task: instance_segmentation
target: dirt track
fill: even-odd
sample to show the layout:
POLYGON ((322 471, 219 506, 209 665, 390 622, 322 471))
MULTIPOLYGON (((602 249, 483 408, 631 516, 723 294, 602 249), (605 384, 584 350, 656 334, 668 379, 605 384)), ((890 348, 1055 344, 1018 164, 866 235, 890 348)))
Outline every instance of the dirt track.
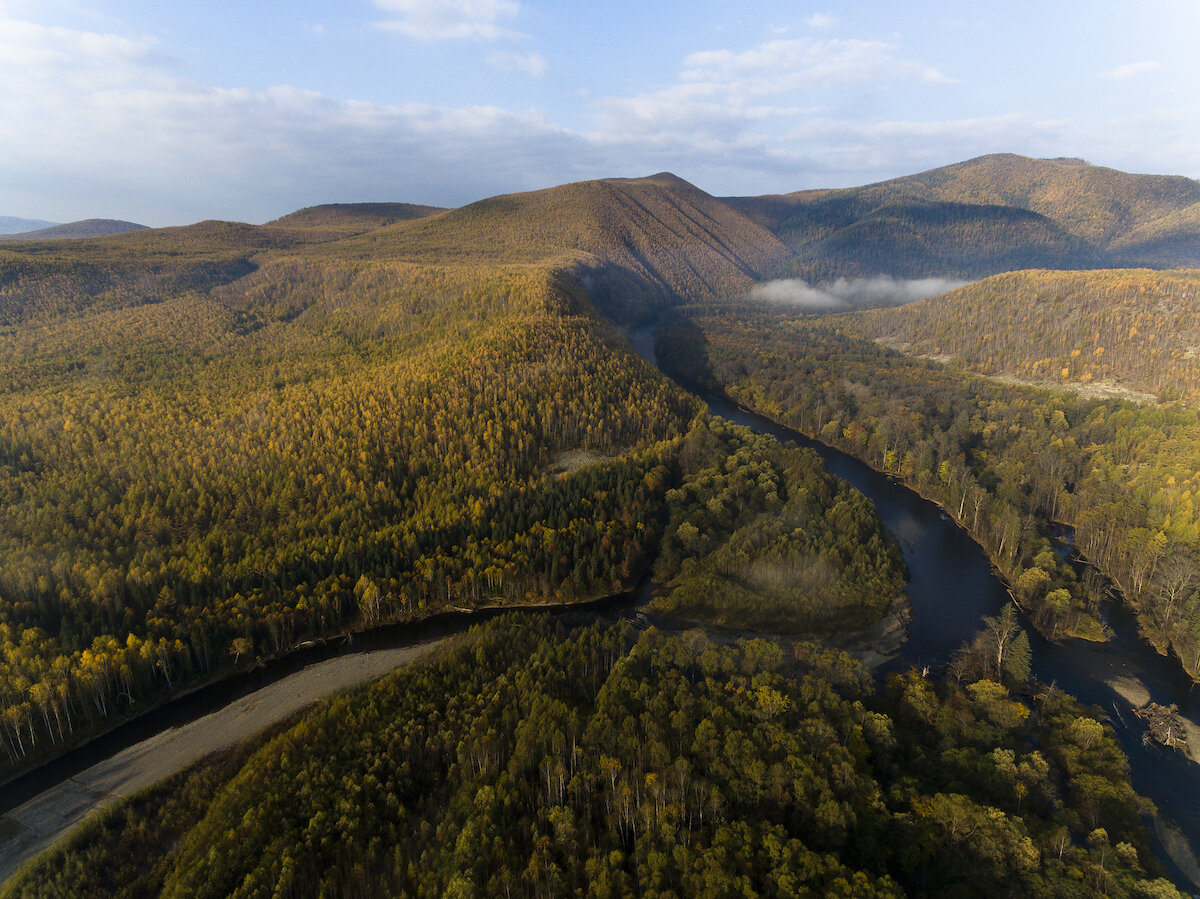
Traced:
POLYGON ((152 784, 211 753, 230 746, 337 691, 367 681, 430 652, 442 640, 435 640, 415 646, 345 655, 317 663, 239 699, 217 711, 182 727, 172 728, 127 749, 48 790, 0 818, 0 883, 9 878, 22 864, 66 834, 88 814, 152 784))

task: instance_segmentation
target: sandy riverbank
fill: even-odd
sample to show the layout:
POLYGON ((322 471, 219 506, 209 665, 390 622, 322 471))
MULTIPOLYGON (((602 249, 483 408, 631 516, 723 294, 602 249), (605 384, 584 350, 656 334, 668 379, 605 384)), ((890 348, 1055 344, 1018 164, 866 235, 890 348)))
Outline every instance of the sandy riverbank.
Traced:
MULTIPOLYGON (((1105 683, 1133 709, 1141 709, 1151 701, 1151 696, 1147 688, 1136 678, 1124 676, 1106 679, 1105 683)), ((1200 724, 1180 714, 1179 719, 1182 723, 1186 732, 1187 740, 1186 746, 1180 749, 1192 762, 1200 764, 1200 724)))
POLYGON ((0 818, 0 883, 5 880, 30 858, 62 837, 87 815, 139 790, 212 753, 231 746, 335 692, 370 680, 429 653, 442 639, 414 646, 345 655, 317 663, 237 700, 226 707, 179 728, 170 729, 125 750, 50 789, 0 818))

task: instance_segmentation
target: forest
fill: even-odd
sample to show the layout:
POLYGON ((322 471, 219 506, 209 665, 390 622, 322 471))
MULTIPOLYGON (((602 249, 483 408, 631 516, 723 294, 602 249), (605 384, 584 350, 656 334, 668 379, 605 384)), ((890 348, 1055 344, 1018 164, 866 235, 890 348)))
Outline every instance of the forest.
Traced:
POLYGON ((747 639, 719 644, 698 631, 637 633, 628 625, 553 625, 541 618, 515 614, 472 630, 438 656, 320 705, 293 725, 183 773, 100 816, 6 884, 3 897, 79 896, 81 889, 118 897, 346 895, 482 896, 1047 896, 1180 896, 1153 866, 1139 818, 1147 809, 1129 786, 1122 754, 1098 716, 1055 689, 992 679, 933 682, 916 673, 893 676, 881 692, 852 657, 814 644, 747 639))
POLYGON ((765 633, 828 634, 864 629, 894 608, 908 609, 903 593, 904 565, 895 542, 881 525, 868 499, 828 473, 812 450, 784 446, 772 438, 753 435, 718 418, 700 421, 686 439, 680 453, 681 467, 687 473, 679 487, 667 493, 669 517, 654 568, 655 580, 665 588, 650 607, 674 616, 765 633))
MULTIPOLYGON (((489 200, 452 212, 397 204, 320 207, 261 226, 211 222, 85 241, 10 244, 0 253, 0 568, 0 779, 29 767, 187 688, 307 642, 442 610, 582 600, 628 590, 648 575, 669 513, 667 494, 688 473, 678 443, 694 424, 702 406, 639 361, 594 304, 604 300, 649 309, 674 297, 712 298, 770 275, 787 251, 766 232, 679 179, 595 182, 489 200)), ((886 585, 869 612, 857 607, 875 561, 887 557, 877 517, 862 501, 835 521, 817 513, 811 538, 759 534, 775 543, 742 550, 763 567, 823 554, 826 585, 820 596, 777 596, 791 627, 816 631, 859 626, 901 593, 893 558, 880 563, 886 585), (818 606, 837 595, 838 614, 817 613, 818 606), (853 545, 869 533, 877 539, 859 553, 853 545)), ((705 466, 723 466, 722 453, 751 455, 778 484, 774 499, 804 506, 798 492, 818 483, 815 461, 795 463, 729 436, 729 447, 706 450, 705 466)))
POLYGON ((861 332, 911 355, 954 358, 959 364, 984 374, 1009 377, 1049 388, 1129 397, 1144 403, 1182 401, 1193 406, 1200 402, 1200 322, 1195 301, 1200 292, 1200 277, 1195 269, 1156 271, 1144 269, 1076 272, 1025 271, 992 277, 929 301, 910 304, 901 311, 875 310, 862 317, 861 332))
POLYGON ((1163 651, 1170 647, 1193 676, 1200 675, 1200 582, 1197 571, 1200 525, 1194 506, 1200 468, 1200 417, 1182 404, 1148 407, 1117 399, 1104 399, 999 382, 891 350, 865 337, 879 312, 820 318, 768 307, 724 306, 682 308, 659 340, 660 359, 687 380, 720 393, 852 454, 936 500, 983 545, 1041 631, 1049 637, 1105 638, 1096 605, 1112 581, 1136 608, 1143 631, 1163 651), (1076 547, 1096 566, 1081 580, 1060 556, 1052 539, 1061 523, 1073 527, 1076 547))
POLYGON ((41 260, 55 272, 10 268, 0 304, 14 324, 0 334, 0 592, 0 768, 11 772, 190 684, 310 640, 445 608, 587 598, 627 589, 647 570, 671 467, 669 441, 685 433, 699 406, 646 368, 590 313, 582 293, 547 268, 446 266, 290 258, 262 260, 233 284, 218 276, 202 293, 188 280, 148 270, 145 283, 121 273, 112 289, 64 262, 41 260), (59 278, 92 282, 95 300, 79 310, 43 302, 59 278), (564 475, 555 470, 560 455, 580 451, 594 463, 564 475))
POLYGON ((1132 602, 1148 637, 1200 675, 1200 430, 1191 363, 1193 274, 1185 270, 1003 274, 905 311, 817 317, 743 301, 753 284, 776 277, 856 275, 903 256, 915 274, 950 262, 974 278, 1023 263, 1116 265, 1123 251, 1184 252, 1197 200, 1175 182, 1056 161, 990 157, 868 188, 720 201, 668 173, 499 196, 455 210, 387 203, 312 207, 261 226, 216 221, 77 241, 4 243, 0 266, 0 783, 193 688, 310 643, 449 610, 518 609, 453 641, 434 658, 337 697, 98 816, 4 885, 2 895, 816 895, 1175 896, 1145 841, 1150 806, 1131 789, 1126 762, 1102 714, 1030 678, 1027 621, 1051 638, 1105 639, 1098 600, 1114 586, 1132 602), (617 328, 659 319, 658 358, 684 384, 719 393, 847 451, 938 502, 986 548, 1021 604, 984 619, 946 671, 900 674, 879 685, 852 657, 811 641, 856 633, 907 610, 902 552, 865 497, 827 473, 815 453, 733 426, 638 358, 617 328), (650 626, 538 615, 535 608, 620 594, 651 584, 650 626), (1064 529, 1088 563, 1082 577, 1063 557, 1064 529), (1147 403, 1079 391, 1111 381, 1147 403), (974 327, 946 327, 946 303, 971 312, 974 327), (1003 322, 1040 334, 1015 351, 1003 322))

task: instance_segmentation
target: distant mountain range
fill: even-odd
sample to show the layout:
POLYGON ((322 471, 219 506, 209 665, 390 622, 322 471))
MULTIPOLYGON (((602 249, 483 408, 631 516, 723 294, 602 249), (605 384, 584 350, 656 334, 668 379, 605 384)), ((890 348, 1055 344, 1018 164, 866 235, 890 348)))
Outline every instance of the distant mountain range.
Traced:
POLYGON ((105 219, 89 219, 65 224, 52 225, 18 233, 9 233, 3 238, 7 240, 40 241, 100 237, 114 235, 140 230, 145 230, 147 226, 125 221, 105 219))
MULTIPOLYGON (((375 253, 383 244, 398 253, 466 259, 543 259, 563 253, 579 253, 600 302, 633 292, 644 298, 707 296, 766 277, 801 276, 810 281, 881 274, 903 277, 947 276, 968 279, 1028 268, 1079 269, 1200 265, 1200 183, 1187 177, 1131 174, 1073 159, 1036 159, 1009 154, 995 154, 909 176, 853 188, 812 190, 769 196, 716 198, 668 172, 639 179, 605 179, 489 198, 455 210, 401 203, 330 204, 306 208, 261 226, 211 222, 160 231, 180 237, 198 227, 207 241, 222 229, 222 244, 261 248, 360 238, 360 246, 347 251, 375 253)), ((30 241, 101 237, 143 229, 130 221, 93 220, 50 226, 32 220, 0 218, 0 239, 30 241)))
POLYGON ((1023 268, 1091 268, 1138 265, 1190 265, 1200 263, 1200 182, 1185 177, 1130 174, 1072 159, 1037 159, 998 153, 918 174, 855 188, 805 191, 777 196, 726 198, 724 202, 775 233, 795 254, 802 271, 811 279, 883 273, 909 277, 942 275, 972 278, 1023 268))
POLYGON ((0 216, 0 235, 16 234, 55 226, 57 223, 48 221, 15 217, 6 217, 0 216))
MULTIPOLYGON (((594 300, 611 308, 728 295, 762 279, 800 276, 811 282, 883 274, 906 278, 945 277, 971 279, 1022 269, 1085 269, 1200 265, 1200 183, 1187 177, 1131 174, 1073 159, 1037 159, 998 153, 914 175, 855 188, 805 191, 775 196, 715 198, 669 172, 639 179, 604 179, 491 198, 444 213, 417 206, 422 212, 362 233, 345 244, 346 252, 373 254, 383 249, 410 258, 469 261, 538 260, 574 252, 594 300)), ((373 206, 345 205, 306 209, 265 226, 361 230, 378 215, 373 206)))

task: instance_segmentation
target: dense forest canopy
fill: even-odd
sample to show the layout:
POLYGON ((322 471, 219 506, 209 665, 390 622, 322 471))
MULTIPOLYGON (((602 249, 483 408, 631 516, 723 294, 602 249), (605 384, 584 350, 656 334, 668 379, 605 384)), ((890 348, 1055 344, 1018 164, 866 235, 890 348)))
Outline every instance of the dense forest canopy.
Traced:
POLYGON ((655 578, 654 610, 681 624, 677 634, 596 626, 560 630, 517 616, 470 634, 437 659, 330 702, 277 733, 186 773, 106 815, 9 885, 11 895, 69 894, 105 876, 107 893, 201 895, 385 891, 426 894, 889 895, 1174 895, 1154 871, 1123 759, 1098 713, 1028 680, 1028 642, 1010 609, 963 649, 947 678, 897 677, 880 693, 852 659, 793 638, 858 631, 904 606, 902 559, 868 501, 824 471, 815 454, 730 426, 638 359, 613 325, 663 318, 659 355, 673 372, 845 449, 942 503, 987 549, 1035 625, 1050 637, 1105 638, 1096 602, 1111 581, 1134 603, 1148 636, 1200 672, 1200 521, 1190 271, 1021 272, 988 279, 922 305, 830 319, 741 301, 763 279, 877 274, 979 277, 1020 267, 1197 264, 1196 182, 1121 174, 1071 161, 991 157, 858 189, 721 201, 671 175, 589 182, 485 200, 454 211, 392 203, 316 206, 261 226, 216 221, 69 241, 4 242, 0 249, 0 780, 189 687, 312 640, 444 610, 535 605, 600 597, 655 578), (1080 548, 1107 578, 1079 578, 1046 539, 1054 522, 1074 526, 1080 548), (1104 381, 1146 394, 1143 405, 985 378, 1077 387, 1104 381), (733 643, 729 632, 773 635, 733 643), (957 357, 958 369, 919 356, 957 357))
POLYGON ((995 276, 939 297, 891 310, 877 310, 860 317, 862 332, 910 355, 954 358, 966 366, 989 375, 1005 375, 1038 384, 1088 393, 1124 394, 1143 401, 1182 399, 1194 406, 1200 402, 1200 273, 1196 269, 1157 271, 1143 269, 1075 272, 1027 271, 995 276))
MULTIPOLYGON (((492 200, 450 212, 392 204, 317 207, 263 226, 213 222, 64 243, 25 243, 0 251, 0 465, 0 644, 0 769, 19 769, 189 684, 309 639, 447 608, 581 599, 627 589, 647 572, 668 514, 666 491, 690 474, 679 443, 701 407, 638 360, 593 306, 644 311, 675 297, 715 298, 771 275, 788 253, 771 235, 678 178, 594 182, 492 200)), ((766 559, 818 552, 839 553, 826 591, 845 608, 837 615, 816 614, 816 597, 779 597, 796 610, 788 623, 835 631, 870 618, 857 599, 870 564, 889 586, 873 597, 876 611, 899 597, 899 580, 872 512, 861 507, 843 521, 822 520, 809 545, 777 535, 766 559), (870 550, 850 548, 865 532, 878 535, 870 550)), ((779 481, 776 501, 802 489, 794 463, 758 450, 779 481)), ((705 461, 722 467, 740 437, 705 461)))
POLYGON ((696 631, 673 635, 594 625, 567 632, 515 615, 475 630, 430 664, 421 663, 321 706, 282 733, 189 772, 94 821, 6 885, 4 897, 73 895, 84 886, 115 896, 246 896, 342 894, 438 896, 996 896, 1179 896, 1171 883, 1155 875, 1138 818, 1145 806, 1128 785, 1124 757, 1096 715, 1051 688, 1022 696, 993 680, 935 685, 916 674, 893 678, 881 695, 852 657, 808 643, 783 644, 756 639, 720 646, 696 631))
MULTIPOLYGON (((893 314, 888 310, 822 318, 773 308, 724 306, 683 308, 660 339, 660 358, 686 380, 729 395, 748 406, 855 455, 939 502, 983 545, 1046 636, 1104 639, 1097 606, 1108 585, 1103 578, 1081 579, 1056 555, 1048 538, 1057 522, 1073 526, 1077 545, 1136 607, 1145 634, 1164 651, 1170 646, 1193 676, 1200 675, 1200 585, 1196 574, 1200 548, 1200 522, 1193 503, 1200 484, 1200 421, 1194 408, 1177 405, 1146 407, 1118 399, 1091 398, 984 379, 930 360, 902 355, 862 336, 893 314)), ((959 291, 933 303, 950 303, 959 291)))

